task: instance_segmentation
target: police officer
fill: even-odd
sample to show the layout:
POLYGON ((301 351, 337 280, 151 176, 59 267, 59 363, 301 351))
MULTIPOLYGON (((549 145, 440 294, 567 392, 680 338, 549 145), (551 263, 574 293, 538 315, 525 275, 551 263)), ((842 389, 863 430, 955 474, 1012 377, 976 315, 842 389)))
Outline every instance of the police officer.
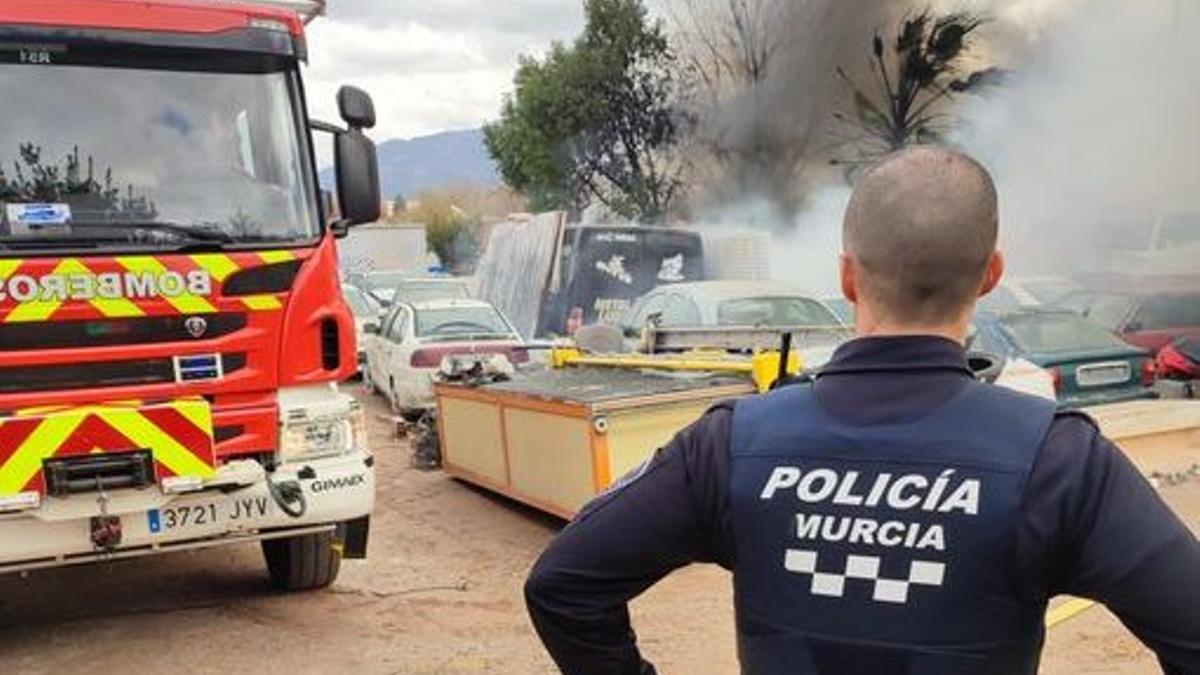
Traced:
POLYGON ((859 181, 846 212, 841 277, 844 295, 855 304, 858 338, 842 346, 814 382, 714 407, 615 489, 591 502, 546 550, 526 582, 526 600, 536 629, 560 669, 570 675, 654 673, 637 648, 626 604, 673 570, 694 562, 714 562, 733 572, 741 672, 768 675, 891 675, 1033 674, 1037 670, 1048 600, 1059 593, 1098 599, 1156 654, 1167 673, 1200 673, 1200 545, 1138 472, 1083 414, 1055 411, 1055 404, 976 381, 962 347, 977 299, 997 286, 1004 268, 997 244, 998 212, 995 186, 985 169, 966 156, 938 148, 905 150, 882 161, 859 181))

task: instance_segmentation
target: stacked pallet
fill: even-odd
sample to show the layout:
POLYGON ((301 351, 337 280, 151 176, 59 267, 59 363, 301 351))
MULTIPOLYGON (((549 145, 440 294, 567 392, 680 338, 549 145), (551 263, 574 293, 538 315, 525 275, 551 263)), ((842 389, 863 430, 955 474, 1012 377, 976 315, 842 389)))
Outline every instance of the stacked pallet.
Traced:
POLYGON ((1098 423, 1105 434, 1120 446, 1146 475, 1170 475, 1190 472, 1200 461, 1200 400, 1160 400, 1156 401, 1139 401, 1094 407, 1088 410, 1098 423))

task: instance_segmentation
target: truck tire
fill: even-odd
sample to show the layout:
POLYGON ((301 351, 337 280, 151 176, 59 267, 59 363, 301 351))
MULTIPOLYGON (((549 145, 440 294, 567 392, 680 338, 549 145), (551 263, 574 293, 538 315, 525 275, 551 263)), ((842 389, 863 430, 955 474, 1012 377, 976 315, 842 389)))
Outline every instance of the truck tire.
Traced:
POLYGON ((339 573, 344 537, 344 525, 339 524, 336 530, 263 541, 262 547, 272 585, 277 590, 288 592, 310 591, 328 587, 335 581, 339 573))

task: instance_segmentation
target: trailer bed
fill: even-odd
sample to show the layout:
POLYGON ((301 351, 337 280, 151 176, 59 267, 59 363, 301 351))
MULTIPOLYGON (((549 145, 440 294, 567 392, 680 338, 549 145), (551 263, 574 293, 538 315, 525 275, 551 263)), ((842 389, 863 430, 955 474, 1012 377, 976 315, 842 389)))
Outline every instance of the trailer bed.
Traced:
POLYGON ((654 371, 596 368, 567 368, 534 372, 506 382, 475 387, 448 383, 436 384, 439 431, 444 469, 452 475, 565 518, 570 518, 588 501, 608 488, 611 483, 646 460, 653 452, 717 401, 740 397, 756 391, 748 376, 671 374, 654 371))
MULTIPOLYGON (((756 393, 749 376, 682 373, 615 368, 582 367, 543 370, 524 374, 511 381, 477 387, 452 384, 438 384, 439 428, 444 466, 447 473, 565 518, 571 518, 581 506, 649 457, 681 429, 695 420, 713 403, 756 393)), ((1194 471, 1200 460, 1200 401, 1158 401, 1148 400, 1088 408, 1104 433, 1125 451, 1146 475, 1158 478, 1194 471)))

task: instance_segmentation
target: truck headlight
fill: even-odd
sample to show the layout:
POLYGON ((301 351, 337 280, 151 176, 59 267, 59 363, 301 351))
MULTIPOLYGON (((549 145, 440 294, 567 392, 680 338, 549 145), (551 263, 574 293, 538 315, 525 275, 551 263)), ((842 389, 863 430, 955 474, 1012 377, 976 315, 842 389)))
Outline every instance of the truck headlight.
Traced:
POLYGON ((366 447, 366 432, 365 415, 360 405, 352 399, 347 398, 341 406, 320 405, 295 407, 284 411, 280 439, 280 459, 284 463, 344 455, 366 447))

